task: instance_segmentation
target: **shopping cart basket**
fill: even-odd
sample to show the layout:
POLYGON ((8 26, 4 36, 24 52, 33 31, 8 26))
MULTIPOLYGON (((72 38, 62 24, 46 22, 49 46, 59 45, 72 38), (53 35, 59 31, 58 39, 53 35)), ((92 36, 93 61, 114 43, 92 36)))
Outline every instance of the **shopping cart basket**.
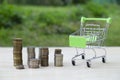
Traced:
POLYGON ((73 33, 69 36, 69 44, 71 47, 75 47, 76 49, 76 53, 77 53, 72 59, 72 65, 74 65, 75 67, 76 63, 75 61, 81 56, 82 59, 86 60, 87 67, 91 67, 91 60, 97 59, 98 58, 102 58, 102 62, 105 63, 106 61, 106 53, 107 53, 104 47, 104 43, 106 38, 106 36, 109 26, 111 18, 87 18, 83 17, 82 16, 81 21, 80 29, 73 33), (85 50, 87 49, 91 49, 93 51, 94 55, 92 58, 85 59, 85 54, 86 54, 85 50), (96 49, 100 49, 104 51, 104 54, 101 56, 97 56, 96 53, 97 55, 96 49), (83 50, 80 54, 78 48, 79 50, 79 48, 83 50))

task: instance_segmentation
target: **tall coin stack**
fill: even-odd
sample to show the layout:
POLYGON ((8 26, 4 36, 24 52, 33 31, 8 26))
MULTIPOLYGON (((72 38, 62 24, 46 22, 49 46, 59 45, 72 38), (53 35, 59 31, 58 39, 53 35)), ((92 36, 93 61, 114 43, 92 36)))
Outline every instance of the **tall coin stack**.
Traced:
POLYGON ((16 68, 17 69, 24 69, 22 57, 22 39, 20 38, 17 38, 13 39, 13 57, 14 65, 16 68))
POLYGON ((35 59, 35 48, 33 47, 27 47, 27 54, 28 56, 27 63, 30 68, 30 59, 35 59))
POLYGON ((55 49, 54 60, 54 66, 59 67, 63 66, 63 54, 61 54, 61 49, 55 49))
POLYGON ((47 67, 45 66, 49 66, 49 49, 47 48, 39 48, 39 57, 41 65, 42 66, 47 67))

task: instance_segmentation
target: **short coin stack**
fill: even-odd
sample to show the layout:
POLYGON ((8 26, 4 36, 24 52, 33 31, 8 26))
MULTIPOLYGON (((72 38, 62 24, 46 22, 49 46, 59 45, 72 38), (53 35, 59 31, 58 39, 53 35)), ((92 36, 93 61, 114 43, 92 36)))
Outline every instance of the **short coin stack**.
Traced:
POLYGON ((14 65, 16 68, 17 69, 24 69, 22 57, 22 39, 20 38, 17 38, 13 39, 13 57, 14 65))
POLYGON ((49 66, 49 49, 47 48, 39 48, 39 59, 42 67, 43 66, 44 67, 49 66))
POLYGON ((63 54, 61 54, 61 49, 55 49, 54 60, 54 66, 59 67, 63 66, 63 54))
POLYGON ((30 59, 29 64, 29 68, 35 68, 33 69, 39 68, 39 60, 37 59, 30 59))
MULTIPOLYGON (((31 59, 35 59, 35 48, 33 47, 27 47, 27 54, 28 56, 27 63, 30 68, 30 61, 31 59)), ((32 64, 32 61, 31 62, 32 64)))

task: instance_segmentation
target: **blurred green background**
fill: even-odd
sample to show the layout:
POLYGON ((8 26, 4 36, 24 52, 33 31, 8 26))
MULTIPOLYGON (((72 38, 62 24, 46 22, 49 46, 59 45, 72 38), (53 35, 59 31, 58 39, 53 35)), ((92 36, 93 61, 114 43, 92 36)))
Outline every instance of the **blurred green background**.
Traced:
POLYGON ((18 37, 23 39, 23 46, 69 46, 68 43, 68 36, 73 32, 79 29, 80 24, 80 20, 81 16, 90 17, 110 17, 112 18, 112 22, 109 29, 107 38, 105 44, 107 46, 120 46, 120 0, 0 0, 0 46, 6 46, 4 47, 11 46, 12 46, 12 39, 18 37))

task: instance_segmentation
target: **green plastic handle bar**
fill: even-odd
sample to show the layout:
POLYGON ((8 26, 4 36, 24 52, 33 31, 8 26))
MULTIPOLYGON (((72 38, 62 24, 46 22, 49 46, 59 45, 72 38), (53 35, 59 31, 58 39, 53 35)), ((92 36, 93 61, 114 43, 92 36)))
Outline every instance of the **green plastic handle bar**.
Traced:
POLYGON ((87 20, 95 20, 106 21, 108 23, 110 23, 111 19, 112 18, 90 18, 82 17, 81 20, 82 23, 87 20))

